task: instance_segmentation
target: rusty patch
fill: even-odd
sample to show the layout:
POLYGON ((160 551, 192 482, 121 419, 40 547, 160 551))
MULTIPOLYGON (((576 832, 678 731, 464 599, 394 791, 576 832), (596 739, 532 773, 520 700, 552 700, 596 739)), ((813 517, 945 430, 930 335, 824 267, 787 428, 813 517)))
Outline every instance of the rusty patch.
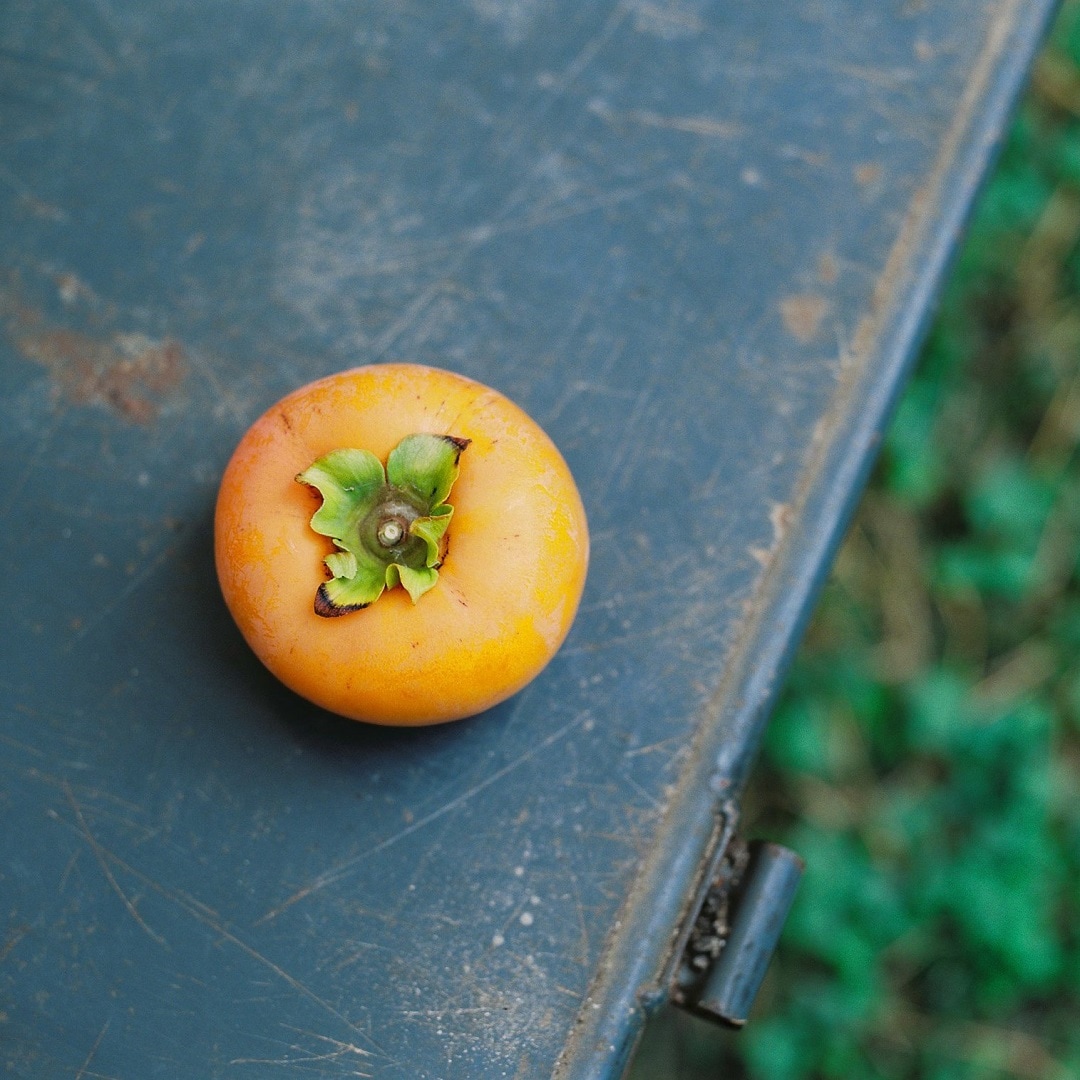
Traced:
POLYGON ((29 329, 24 325, 15 336, 16 345, 26 357, 39 363, 49 371, 59 395, 76 404, 104 404, 129 421, 145 424, 155 420, 160 407, 160 398, 177 388, 186 374, 187 368, 181 345, 173 340, 156 341, 140 333, 116 333, 103 340, 70 329, 56 328, 29 329))
POLYGON ((801 294, 787 297, 780 301, 780 313, 786 330, 801 343, 808 344, 817 336, 822 322, 829 309, 829 303, 824 297, 816 294, 801 294))
POLYGON ((823 284, 830 285, 834 284, 837 280, 839 275, 839 266, 836 257, 830 252, 824 252, 820 257, 818 263, 818 275, 819 279, 823 284))
POLYGON ((869 162, 858 165, 854 170, 854 177, 858 185, 863 187, 871 185, 880 180, 883 172, 882 166, 874 162, 869 162))
MULTIPOLYGON (((156 340, 140 332, 103 331, 93 334, 51 322, 35 304, 24 297, 27 290, 18 271, 12 269, 0 281, 0 325, 20 354, 44 367, 51 377, 53 396, 78 405, 104 405, 128 421, 145 424, 156 419, 164 398, 179 387, 189 370, 181 344, 171 339, 156 340)), ((61 303, 70 311, 71 320, 99 328, 116 323, 117 307, 98 298, 90 287, 72 272, 59 272, 51 277, 61 303)))

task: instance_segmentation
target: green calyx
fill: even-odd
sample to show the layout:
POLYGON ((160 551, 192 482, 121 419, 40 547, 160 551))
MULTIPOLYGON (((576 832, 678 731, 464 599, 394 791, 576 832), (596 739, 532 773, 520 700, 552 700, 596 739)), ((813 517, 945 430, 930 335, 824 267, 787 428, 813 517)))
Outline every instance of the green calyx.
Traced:
POLYGON ((445 501, 459 473, 459 458, 470 441, 445 435, 416 434, 405 437, 389 454, 385 468, 376 456, 365 450, 342 448, 321 456, 295 479, 317 490, 324 500, 310 521, 315 532, 331 538, 338 549, 324 560, 332 578, 320 586, 313 605, 318 615, 331 618, 369 606, 388 588, 404 587, 414 603, 436 584, 442 559, 443 541, 454 508, 445 501))

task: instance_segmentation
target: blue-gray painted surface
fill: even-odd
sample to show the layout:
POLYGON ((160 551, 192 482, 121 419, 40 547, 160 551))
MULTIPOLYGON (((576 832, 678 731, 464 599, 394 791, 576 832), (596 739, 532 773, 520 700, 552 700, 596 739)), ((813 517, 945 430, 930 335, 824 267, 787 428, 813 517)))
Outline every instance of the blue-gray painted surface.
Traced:
POLYGON ((715 827, 716 806, 740 790, 779 674, 871 456, 946 260, 1052 5, 1046 0, 732 2, 519 0, 233 0, 8 0, 0 10, 0 467, 0 1054, 11 1077, 233 1078, 313 1075, 411 1080, 618 1076, 659 982, 715 827), (444 728, 394 733, 335 720, 283 691, 248 652, 223 609, 212 571, 210 525, 217 479, 241 432, 265 407, 298 384, 349 365, 402 358, 458 369, 511 395, 552 434, 578 477, 593 529, 593 564, 580 616, 561 654, 534 685, 486 715, 444 728))

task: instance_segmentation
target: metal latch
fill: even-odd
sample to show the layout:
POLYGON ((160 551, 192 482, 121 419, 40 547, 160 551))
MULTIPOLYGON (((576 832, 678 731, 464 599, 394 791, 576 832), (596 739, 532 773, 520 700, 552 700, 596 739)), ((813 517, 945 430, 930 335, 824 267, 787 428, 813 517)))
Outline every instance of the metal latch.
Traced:
POLYGON ((797 854, 778 844, 758 841, 748 844, 734 836, 726 847, 689 934, 670 1000, 692 1013, 739 1028, 745 1023, 777 943, 805 865, 797 854))

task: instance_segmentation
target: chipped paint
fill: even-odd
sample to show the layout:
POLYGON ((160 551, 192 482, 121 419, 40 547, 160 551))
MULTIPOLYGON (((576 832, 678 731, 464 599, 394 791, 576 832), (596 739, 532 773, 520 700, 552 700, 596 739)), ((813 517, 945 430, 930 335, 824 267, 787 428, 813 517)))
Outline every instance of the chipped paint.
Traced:
POLYGON ((182 347, 173 340, 157 341, 139 333, 117 333, 103 340, 71 329, 55 328, 19 334, 14 341, 22 355, 44 366, 52 378, 55 392, 66 401, 80 405, 104 405, 127 421, 147 425, 158 416, 161 399, 178 388, 184 378, 187 368, 182 347))
POLYGON ((830 309, 829 301, 823 296, 813 293, 805 293, 786 297, 780 301, 779 307, 782 320, 786 331, 802 344, 809 344, 817 337, 823 321, 830 309))
MULTIPOLYGON (((23 357, 42 366, 49 373, 52 396, 63 403, 80 406, 103 406, 129 422, 145 425, 155 421, 163 404, 178 391, 187 374, 188 364, 182 345, 173 339, 156 339, 136 330, 91 331, 50 321, 45 312, 20 297, 17 286, 0 290, 0 316, 9 339, 23 357)), ((71 320, 92 324, 113 321, 114 315, 76 274, 64 271, 54 278, 59 300, 71 313, 71 320)))

